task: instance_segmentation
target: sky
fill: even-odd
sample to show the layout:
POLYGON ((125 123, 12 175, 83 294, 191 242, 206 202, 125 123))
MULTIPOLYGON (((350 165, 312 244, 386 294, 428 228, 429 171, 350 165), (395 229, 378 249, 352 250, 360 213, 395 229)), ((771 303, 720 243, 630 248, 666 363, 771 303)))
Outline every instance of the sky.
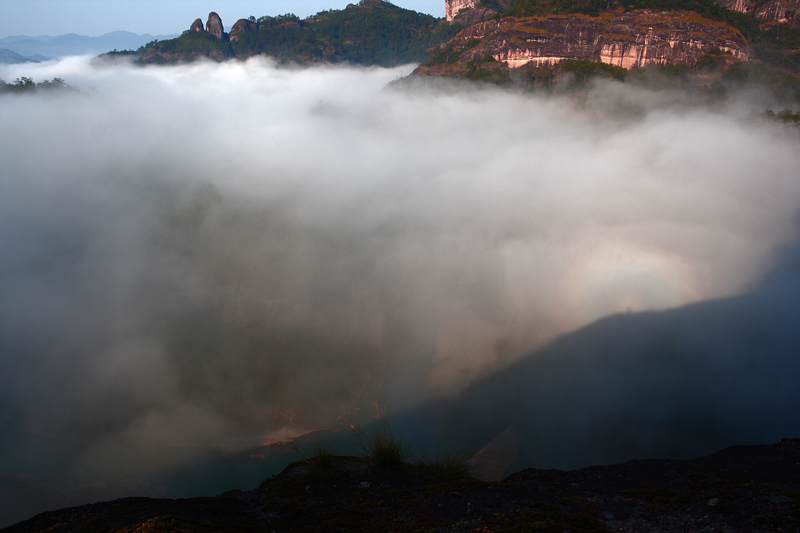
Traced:
MULTIPOLYGON (((166 35, 179 33, 188 28, 197 17, 205 22, 209 12, 216 11, 221 17, 226 30, 241 18, 293 13, 301 17, 309 16, 326 9, 343 9, 350 1, 346 0, 158 0, 28 0, 1 0, 0 5, 0 38, 15 35, 56 35, 75 33, 80 35, 97 36, 113 31, 124 30, 139 34, 166 35)), ((401 7, 431 14, 438 17, 445 17, 445 0, 399 0, 393 3, 401 7)))

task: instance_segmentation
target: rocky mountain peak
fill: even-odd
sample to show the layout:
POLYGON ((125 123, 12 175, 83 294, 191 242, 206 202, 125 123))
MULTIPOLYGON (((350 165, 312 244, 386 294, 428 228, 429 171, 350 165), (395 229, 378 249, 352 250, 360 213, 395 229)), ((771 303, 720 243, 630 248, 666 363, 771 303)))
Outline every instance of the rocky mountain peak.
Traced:
POLYGON ((467 26, 495 17, 500 12, 510 7, 514 2, 514 0, 492 0, 488 2, 485 0, 446 0, 445 2, 447 21, 457 21, 463 25, 467 26))
POLYGON ((223 39, 224 29, 220 16, 215 12, 210 12, 208 18, 206 26, 206 31, 207 31, 219 39, 223 39))
POLYGON ((248 19, 239 19, 232 27, 229 34, 229 38, 231 41, 235 41, 239 39, 240 34, 246 31, 252 31, 257 30, 258 26, 256 22, 252 20, 248 19))
POLYGON ((456 16, 464 9, 472 9, 478 4, 480 0, 445 0, 446 14, 446 19, 448 22, 453 21, 456 16))
POLYGON ((204 31, 203 21, 199 18, 197 18, 192 24, 190 27, 190 31, 195 32, 200 32, 204 31))

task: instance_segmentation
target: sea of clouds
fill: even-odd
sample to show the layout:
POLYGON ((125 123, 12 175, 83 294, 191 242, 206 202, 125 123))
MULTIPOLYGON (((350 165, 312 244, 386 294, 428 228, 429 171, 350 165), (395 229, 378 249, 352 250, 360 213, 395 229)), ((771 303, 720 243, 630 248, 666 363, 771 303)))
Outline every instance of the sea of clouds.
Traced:
MULTIPOLYGON (((774 103, 758 92, 741 92, 709 105, 690 89, 657 90, 605 81, 577 94, 538 94, 446 83, 394 83, 413 68, 281 67, 265 59, 147 68, 72 56, 59 62, 2 66, 0 78, 64 79, 73 90, 1 95, 0 108, 0 417, 19 432, 82 443, 64 474, 90 479, 166 468, 149 454, 147 466, 119 459, 119 451, 188 444, 245 448, 281 430, 297 433, 328 426, 373 389, 397 412, 433 398, 457 399, 464 388, 564 334, 612 314, 660 310, 745 294, 760 287, 768 274, 782 268, 798 236, 800 154, 797 131, 755 116, 774 103)), ((19 474, 27 459, 3 464, 4 474, 19 474)))

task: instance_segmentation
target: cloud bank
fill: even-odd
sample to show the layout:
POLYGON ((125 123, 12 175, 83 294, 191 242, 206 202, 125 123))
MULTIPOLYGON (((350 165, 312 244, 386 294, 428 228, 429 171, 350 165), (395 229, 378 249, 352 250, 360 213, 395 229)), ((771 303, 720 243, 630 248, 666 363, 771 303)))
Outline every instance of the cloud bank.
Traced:
POLYGON ((79 91, 62 94, 11 95, 0 99, 0 329, 0 416, 20 431, 73 440, 88 448, 69 465, 71 476, 128 475, 133 463, 100 460, 113 450, 196 444, 242 449, 276 433, 326 427, 366 395, 378 394, 397 412, 432 397, 455 398, 468 385, 563 334, 611 314, 665 309, 747 293, 777 266, 781 251, 797 241, 800 153, 796 134, 773 124, 748 120, 753 101, 733 98, 712 108, 692 104, 688 93, 601 84, 583 97, 537 96, 454 86, 386 86, 411 69, 279 68, 267 61, 146 68, 99 65, 83 57, 57 63, 3 67, 0 77, 63 78, 79 91))

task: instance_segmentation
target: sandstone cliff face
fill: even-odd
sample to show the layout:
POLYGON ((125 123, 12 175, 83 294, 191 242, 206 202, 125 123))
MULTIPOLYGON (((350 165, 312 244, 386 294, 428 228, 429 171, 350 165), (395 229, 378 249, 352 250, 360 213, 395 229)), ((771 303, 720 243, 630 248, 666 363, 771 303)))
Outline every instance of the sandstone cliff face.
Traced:
POLYGON ((479 0, 445 0, 446 14, 446 21, 453 21, 456 16, 463 9, 472 9, 478 4, 479 0))
POLYGON ((690 12, 665 12, 645 10, 609 12, 597 17, 578 15, 558 15, 522 18, 507 17, 498 21, 492 20, 473 25, 459 33, 449 44, 455 51, 464 51, 454 65, 420 67, 418 73, 451 75, 467 68, 466 62, 490 56, 511 68, 555 64, 572 59, 598 61, 626 68, 639 67, 649 64, 692 64, 702 55, 716 49, 729 52, 741 61, 749 59, 746 40, 738 31, 722 23, 709 20, 690 12))
POLYGON ((494 0, 491 7, 486 7, 481 5, 481 0, 445 0, 447 21, 453 22, 454 21, 466 26, 470 25, 495 17, 498 13, 498 9, 502 11, 508 8, 513 4, 515 0, 494 0))
POLYGON ((199 18, 197 18, 192 24, 190 27, 190 31, 195 32, 200 32, 204 31, 203 21, 199 18))
POLYGON ((215 12, 210 12, 208 18, 206 26, 206 31, 207 31, 219 39, 223 39, 224 30, 222 22, 220 16, 215 12))

